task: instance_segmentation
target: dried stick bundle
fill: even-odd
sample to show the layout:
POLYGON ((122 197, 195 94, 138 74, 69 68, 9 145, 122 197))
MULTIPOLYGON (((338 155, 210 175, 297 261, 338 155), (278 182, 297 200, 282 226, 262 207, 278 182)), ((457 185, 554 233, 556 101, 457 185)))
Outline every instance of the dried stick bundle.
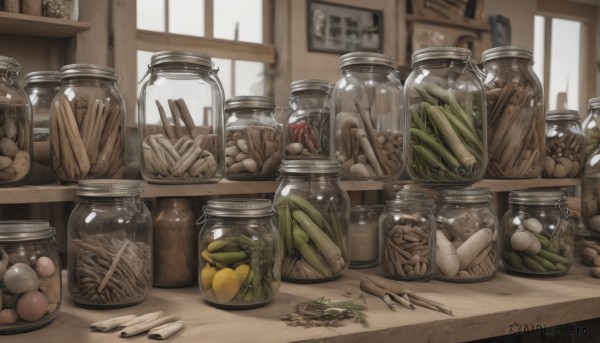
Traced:
POLYGON ((427 274, 431 266, 430 253, 431 232, 423 229, 416 225, 408 224, 396 224, 391 227, 388 223, 383 229, 384 234, 382 263, 383 269, 389 276, 408 279, 421 277, 427 274))

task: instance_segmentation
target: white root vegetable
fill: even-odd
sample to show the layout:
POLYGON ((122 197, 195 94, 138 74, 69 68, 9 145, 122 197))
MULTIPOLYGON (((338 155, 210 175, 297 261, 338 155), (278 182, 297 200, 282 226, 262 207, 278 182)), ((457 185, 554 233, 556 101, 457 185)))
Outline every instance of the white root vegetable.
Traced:
POLYGON ((524 220, 524 224, 527 229, 532 232, 539 233, 541 233, 543 229, 541 222, 537 219, 533 217, 527 218, 529 219, 524 220))
POLYGON ((153 312, 142 315, 139 316, 131 320, 120 325, 119 328, 124 328, 144 323, 148 323, 158 319, 162 317, 164 312, 160 311, 156 311, 158 312, 153 312))
POLYGON ((152 329, 148 332, 148 337, 153 339, 157 339, 164 340, 172 336, 176 333, 183 329, 184 325, 182 320, 178 320, 178 321, 167 323, 159 326, 152 329))
POLYGON ((531 243, 527 248, 525 251, 525 253, 532 256, 537 254, 541 249, 541 244, 537 237, 533 236, 531 233, 527 232, 531 237, 531 243))
POLYGON ((112 318, 102 321, 96 322, 89 325, 92 330, 106 332, 110 331, 118 327, 123 324, 136 318, 136 315, 126 315, 112 318))
POLYGON ((180 320, 180 316, 171 315, 173 316, 169 316, 163 317, 148 323, 144 323, 136 325, 126 328, 120 332, 120 337, 131 337, 142 333, 147 332, 151 329, 162 325, 166 323, 172 322, 180 320))
POLYGON ((485 228, 480 230, 467 239, 460 247, 456 249, 459 258, 460 264, 459 269, 463 269, 467 267, 476 256, 488 246, 492 240, 492 232, 489 228, 485 228))
POLYGON ((511 246, 514 250, 519 251, 525 251, 531 244, 532 239, 532 235, 525 231, 517 231, 512 234, 511 239, 511 246))
POLYGON ((459 257, 455 248, 452 244, 441 231, 436 231, 436 260, 438 267, 443 274, 447 276, 454 276, 459 272, 460 262, 459 257))

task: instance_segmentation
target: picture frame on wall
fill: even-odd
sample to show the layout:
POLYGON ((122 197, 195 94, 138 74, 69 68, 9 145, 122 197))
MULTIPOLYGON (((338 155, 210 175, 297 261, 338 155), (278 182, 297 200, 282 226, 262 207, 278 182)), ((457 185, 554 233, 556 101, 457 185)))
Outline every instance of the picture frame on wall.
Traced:
POLYGON ((341 54, 358 51, 383 53, 383 11, 344 5, 318 0, 307 0, 307 32, 308 50, 312 52, 320 52, 341 54))

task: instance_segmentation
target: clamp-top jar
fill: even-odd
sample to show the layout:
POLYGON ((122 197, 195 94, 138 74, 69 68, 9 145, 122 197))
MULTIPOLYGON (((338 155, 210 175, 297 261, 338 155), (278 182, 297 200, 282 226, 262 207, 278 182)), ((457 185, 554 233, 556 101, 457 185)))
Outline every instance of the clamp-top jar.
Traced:
POLYGON ((562 191, 512 191, 509 196, 509 208, 502 218, 503 246, 502 257, 505 269, 510 272, 526 276, 558 276, 566 274, 569 270, 573 261, 574 239, 574 226, 569 217, 570 212, 567 206, 567 198, 562 191))
POLYGON ((199 263, 200 273, 198 281, 203 299, 212 305, 225 308, 250 308, 264 305, 274 299, 279 289, 281 278, 280 270, 281 262, 280 239, 273 219, 274 209, 271 201, 267 199, 219 199, 208 201, 203 214, 203 225, 198 239, 199 263))
POLYGON ((61 67, 61 89, 54 99, 51 109, 50 145, 52 160, 52 167, 62 183, 74 183, 82 179, 121 178, 124 172, 125 128, 125 107, 122 95, 117 86, 117 76, 114 69, 106 66, 87 64, 72 64, 61 67))
POLYGON ((29 178, 31 171, 32 141, 32 114, 31 103, 25 91, 16 80, 21 67, 18 61, 10 57, 0 56, 0 139, 0 187, 17 186, 22 184, 29 178))
POLYGON ((282 157, 282 126, 273 118, 275 103, 272 98, 260 96, 237 96, 227 100, 225 104, 225 111, 227 115, 225 127, 226 134, 225 143, 225 158, 226 178, 231 179, 276 179, 279 175, 279 169, 282 157))
POLYGON ((32 170, 32 174, 28 181, 28 184, 49 184, 57 182, 58 179, 51 168, 50 143, 50 112, 52 101, 61 88, 60 75, 59 71, 37 71, 26 74, 26 85, 24 88, 28 95, 32 105, 33 121, 33 152, 34 164, 32 170))
POLYGON ((600 147, 600 97, 596 97, 588 100, 588 114, 582 123, 582 129, 585 137, 586 143, 585 151, 587 159, 593 151, 600 147))
POLYGON ((327 80, 298 80, 291 83, 290 98, 289 104, 290 111, 284 123, 284 149, 283 154, 284 159, 326 159, 330 158, 333 144, 330 120, 331 85, 327 80))
POLYGON ((61 303, 61 266, 54 237, 54 230, 46 221, 0 221, 0 334, 7 334, 18 333, 33 330, 47 325, 57 316, 61 303))
POLYGON ((491 48, 483 52, 482 59, 485 72, 485 80, 487 108, 487 127, 488 165, 486 171, 486 177, 495 178, 538 178, 541 174, 544 161, 545 133, 545 123, 543 93, 542 85, 533 70, 533 53, 526 48, 513 46, 491 48))
POLYGON ((542 177, 547 178, 574 178, 579 177, 584 167, 585 161, 585 139, 581 127, 579 113, 573 110, 556 110, 547 112, 546 121, 546 156, 542 173, 542 177))
POLYGON ((401 175, 403 170, 402 147, 402 137, 404 121, 404 112, 402 94, 403 88, 392 57, 380 54, 364 52, 353 52, 341 56, 339 64, 342 74, 333 91, 333 99, 332 112, 335 117, 335 124, 333 158, 340 162, 342 168, 340 173, 341 179, 374 180, 395 179, 401 175))
POLYGON ((142 184, 134 180, 106 180, 84 180, 79 182, 77 190, 79 201, 71 213, 68 223, 68 287, 71 298, 80 306, 95 308, 109 308, 129 306, 143 302, 152 286, 152 220, 150 212, 141 200, 142 184))
POLYGON ((283 242, 282 278, 287 281, 306 283, 327 281, 339 278, 348 267, 350 261, 347 238, 350 219, 349 197, 341 184, 339 175, 340 167, 336 161, 311 159, 309 160, 284 160, 282 164, 282 180, 274 196, 274 203, 277 207, 278 226, 283 242))
POLYGON ((405 82, 404 94, 407 111, 404 140, 405 161, 409 176, 415 181, 431 184, 470 184, 480 180, 484 174, 487 156, 486 137, 486 110, 483 86, 471 65, 471 52, 467 49, 451 47, 435 47, 418 50, 412 54, 412 71, 405 82))
POLYGON ((139 118, 138 122, 141 148, 141 173, 145 180, 154 183, 172 184, 187 183, 217 183, 224 175, 222 154, 224 129, 223 108, 224 92, 215 67, 210 57, 200 53, 185 51, 163 51, 153 54, 147 73, 150 75, 142 85, 138 112, 139 118))

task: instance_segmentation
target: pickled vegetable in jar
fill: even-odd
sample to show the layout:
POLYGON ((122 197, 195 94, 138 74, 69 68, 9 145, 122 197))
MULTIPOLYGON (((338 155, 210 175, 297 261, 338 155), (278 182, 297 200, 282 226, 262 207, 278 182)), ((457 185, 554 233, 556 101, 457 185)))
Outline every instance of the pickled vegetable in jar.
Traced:
POLYGON ((567 198, 562 191, 512 191, 509 196, 509 208, 502 218, 503 242, 502 258, 505 269, 509 272, 525 276, 559 276, 568 273, 573 261, 574 239, 574 224, 569 217, 570 212, 567 206, 567 198))
POLYGON ((406 166, 410 178, 418 182, 429 184, 469 184, 479 181, 484 175, 487 160, 486 117, 486 109, 484 89, 482 84, 471 65, 471 51, 463 48, 447 47, 434 47, 418 50, 412 54, 412 71, 405 82, 404 100, 407 111, 404 140, 404 147, 406 166))
POLYGON ((585 164, 581 181, 582 181, 581 190, 581 210, 582 208, 581 218, 588 234, 592 235, 595 237, 600 238, 600 157, 600 147, 590 153, 585 164))
POLYGON ((546 156, 542 173, 542 177, 547 178, 574 178, 579 177, 584 167, 585 161, 585 153, 584 148, 585 140, 579 119, 579 112, 572 110, 556 110, 547 112, 546 121, 546 156))
POLYGON ((582 123, 582 128, 584 135, 586 143, 585 151, 586 155, 586 158, 590 156, 590 154, 600 146, 600 97, 596 97, 588 100, 588 114, 582 123))

